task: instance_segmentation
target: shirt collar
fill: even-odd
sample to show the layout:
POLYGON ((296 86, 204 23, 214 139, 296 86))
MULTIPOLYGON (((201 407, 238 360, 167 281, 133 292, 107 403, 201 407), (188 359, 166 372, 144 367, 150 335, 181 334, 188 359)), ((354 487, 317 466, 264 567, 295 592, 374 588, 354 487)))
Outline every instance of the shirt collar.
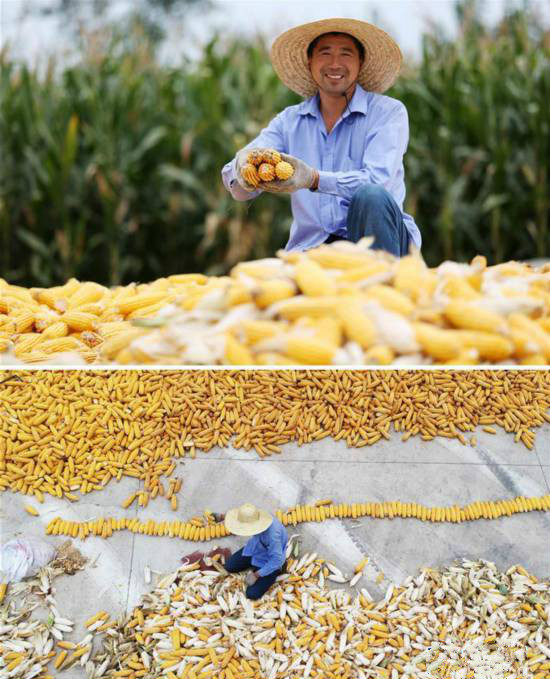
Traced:
MULTIPOLYGON (((366 115, 367 109, 367 92, 363 89, 359 83, 356 83, 356 87, 352 98, 349 103, 349 112, 347 106, 343 113, 343 118, 349 116, 350 112, 366 115)), ((303 102, 300 106, 299 115, 312 115, 318 119, 320 115, 319 102, 319 93, 317 93, 303 102)))

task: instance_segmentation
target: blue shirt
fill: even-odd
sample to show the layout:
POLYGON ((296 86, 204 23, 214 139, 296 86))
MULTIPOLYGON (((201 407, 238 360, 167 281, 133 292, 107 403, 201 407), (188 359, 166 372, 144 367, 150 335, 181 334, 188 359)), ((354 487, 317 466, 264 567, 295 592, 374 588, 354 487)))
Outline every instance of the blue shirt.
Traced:
MULTIPOLYGON (((316 192, 303 189, 290 194, 293 220, 286 250, 304 250, 319 246, 331 234, 345 236, 347 215, 351 198, 361 185, 370 183, 382 186, 391 194, 401 209, 405 225, 414 244, 420 249, 421 239, 419 230, 412 217, 402 210, 405 194, 403 157, 408 144, 409 132, 407 110, 401 102, 388 96, 365 91, 358 83, 349 105, 328 135, 319 106, 319 93, 299 104, 288 107, 276 116, 245 148, 268 147, 295 156, 319 171, 319 186, 316 192)), ((246 192, 236 181, 235 158, 222 169, 222 178, 225 186, 236 200, 243 201, 257 197, 262 191, 246 192)))
POLYGON ((281 568, 286 558, 285 554, 288 540, 288 535, 286 529, 278 519, 274 518, 272 524, 264 531, 251 537, 246 544, 243 550, 243 556, 250 556, 252 565, 259 568, 258 575, 263 577, 281 568))

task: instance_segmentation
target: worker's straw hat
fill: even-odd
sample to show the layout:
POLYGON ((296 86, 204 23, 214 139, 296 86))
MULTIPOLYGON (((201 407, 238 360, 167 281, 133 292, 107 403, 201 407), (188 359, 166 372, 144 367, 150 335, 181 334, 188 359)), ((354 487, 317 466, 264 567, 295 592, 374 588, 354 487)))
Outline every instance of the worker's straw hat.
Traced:
POLYGON ((229 510, 226 515, 225 520, 225 526, 230 533, 242 536, 251 536, 263 532, 271 525, 273 518, 269 513, 254 506, 253 504, 245 503, 239 507, 229 510))
POLYGON ((382 93, 393 84, 399 73, 402 62, 402 54, 396 42, 385 32, 376 26, 360 20, 341 18, 332 18, 304 24, 288 30, 277 37, 271 48, 271 60, 274 68, 279 77, 288 88, 305 97, 311 97, 317 92, 318 86, 312 78, 308 63, 307 50, 310 43, 322 34, 336 32, 346 33, 354 37, 363 45, 365 57, 358 76, 358 82, 367 91, 382 93))

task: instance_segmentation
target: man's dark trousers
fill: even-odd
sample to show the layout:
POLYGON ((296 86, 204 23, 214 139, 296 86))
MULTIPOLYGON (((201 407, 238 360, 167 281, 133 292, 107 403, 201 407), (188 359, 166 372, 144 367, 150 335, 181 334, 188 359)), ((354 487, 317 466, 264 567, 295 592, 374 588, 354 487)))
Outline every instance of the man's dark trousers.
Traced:
POLYGON ((353 196, 350 202, 347 220, 347 237, 329 235, 325 242, 329 243, 343 239, 355 242, 364 237, 374 236, 373 249, 381 249, 400 257, 408 254, 410 242, 408 231, 404 223, 402 212, 391 194, 381 186, 372 184, 367 184, 360 187, 353 196))
MULTIPOLYGON (((254 584, 247 586, 246 593, 247 598, 255 600, 260 598, 276 580, 277 576, 283 572, 284 564, 283 569, 279 569, 266 576, 258 578, 254 584)), ((227 559, 225 565, 225 569, 229 572, 233 573, 240 572, 252 567, 251 557, 243 556, 243 547, 227 559)))

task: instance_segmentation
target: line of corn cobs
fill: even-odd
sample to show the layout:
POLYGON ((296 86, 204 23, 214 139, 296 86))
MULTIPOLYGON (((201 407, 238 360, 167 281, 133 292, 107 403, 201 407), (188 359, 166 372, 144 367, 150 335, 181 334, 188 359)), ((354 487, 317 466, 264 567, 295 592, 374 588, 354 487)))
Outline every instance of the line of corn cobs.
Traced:
MULTIPOLYGON (((399 501, 376 503, 356 503, 335 505, 331 502, 312 505, 300 505, 283 513, 279 508, 274 513, 284 526, 308 522, 320 522, 334 518, 359 518, 363 517, 384 518, 414 518, 422 521, 459 523, 481 519, 494 519, 519 513, 534 511, 550 511, 550 494, 538 497, 526 497, 520 496, 510 500, 488 501, 477 501, 463 507, 457 505, 449 506, 428 507, 419 503, 403 503, 399 501)), ((46 525, 46 534, 51 535, 66 535, 74 538, 85 539, 89 536, 111 537, 114 532, 128 530, 134 533, 156 536, 164 536, 202 542, 225 537, 229 534, 223 522, 211 522, 201 523, 195 519, 187 522, 177 521, 156 521, 152 519, 102 517, 94 520, 81 522, 65 520, 57 516, 46 525)))
POLYGON ((515 261, 489 267, 483 257, 475 257, 469 265, 446 261, 437 268, 428 268, 417 252, 400 259, 369 248, 367 239, 359 243, 338 242, 301 253, 280 251, 278 257, 235 265, 229 276, 207 277, 200 274, 173 275, 146 285, 131 285, 109 289, 92 282, 69 281, 63 286, 47 289, 14 287, 0 280, 0 351, 4 348, 4 362, 49 363, 66 360, 104 364, 170 364, 283 365, 459 365, 494 364, 545 365, 550 364, 550 266, 535 267, 515 261))

